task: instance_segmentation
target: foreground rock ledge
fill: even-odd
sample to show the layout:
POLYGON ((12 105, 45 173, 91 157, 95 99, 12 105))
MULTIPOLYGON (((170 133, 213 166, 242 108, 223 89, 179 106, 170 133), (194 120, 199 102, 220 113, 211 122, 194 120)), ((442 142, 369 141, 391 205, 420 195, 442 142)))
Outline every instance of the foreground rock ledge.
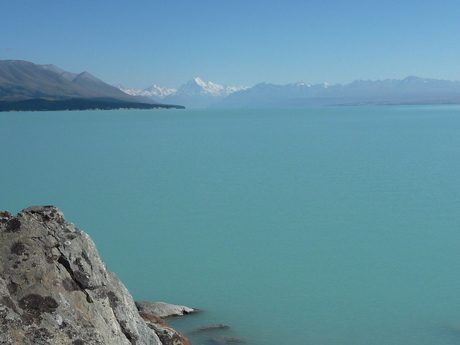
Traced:
POLYGON ((95 245, 88 235, 77 228, 71 223, 66 223, 63 213, 55 206, 34 206, 24 210, 14 217, 8 211, 0 211, 0 344, 23 345, 33 344, 110 345, 114 344, 139 345, 147 344, 152 345, 185 345, 189 342, 161 320, 153 319, 148 315, 140 315, 129 292, 117 277, 108 270, 99 256, 95 245))
POLYGON ((183 306, 175 305, 162 302, 139 301, 135 301, 135 304, 139 311, 140 312, 144 312, 162 318, 169 318, 179 316, 200 312, 200 310, 183 306))

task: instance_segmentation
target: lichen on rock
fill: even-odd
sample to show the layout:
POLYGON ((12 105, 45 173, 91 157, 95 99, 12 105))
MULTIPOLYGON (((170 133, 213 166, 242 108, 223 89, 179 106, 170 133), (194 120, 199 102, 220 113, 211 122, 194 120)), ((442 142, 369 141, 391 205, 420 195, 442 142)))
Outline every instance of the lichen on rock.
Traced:
POLYGON ((76 345, 113 345, 162 345, 158 336, 141 317, 129 292, 117 277, 107 269, 90 237, 71 223, 67 223, 63 213, 55 206, 33 206, 22 211, 15 217, 5 210, 0 212, 0 344, 22 345, 43 344, 76 345))

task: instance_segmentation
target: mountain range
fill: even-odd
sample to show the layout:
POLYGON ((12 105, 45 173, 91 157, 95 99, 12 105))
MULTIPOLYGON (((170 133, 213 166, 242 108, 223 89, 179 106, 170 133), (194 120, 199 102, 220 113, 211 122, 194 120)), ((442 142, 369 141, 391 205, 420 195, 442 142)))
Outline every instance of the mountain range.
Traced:
POLYGON ((156 85, 155 84, 145 89, 128 89, 118 84, 119 89, 128 94, 134 96, 139 96, 150 97, 153 101, 162 102, 173 104, 182 104, 189 108, 204 108, 208 107, 213 103, 218 102, 234 92, 248 89, 250 87, 244 86, 233 87, 229 86, 225 86, 211 82, 205 82, 197 77, 181 85, 178 89, 161 87, 156 85))
POLYGON ((352 83, 331 85, 325 83, 313 85, 304 83, 281 85, 262 83, 258 84, 251 88, 234 92, 222 100, 211 105, 217 108, 241 108, 256 107, 260 108, 281 107, 293 107, 339 105, 373 105, 396 104, 435 104, 460 103, 460 81, 452 81, 432 79, 410 76, 404 79, 391 79, 372 81, 356 80, 352 83))
MULTIPOLYGON (((130 96, 114 87, 109 85, 87 72, 77 74, 65 71, 53 65, 38 65, 31 62, 16 60, 0 60, 0 100, 22 100, 34 98, 42 98, 50 100, 66 99, 71 98, 86 98, 109 97, 128 101, 139 102, 141 99, 130 96)), ((149 103, 154 103, 150 99, 149 103)))
POLYGON ((338 84, 332 85, 325 83, 313 85, 301 82, 284 85, 260 83, 252 87, 241 86, 237 87, 225 86, 195 78, 190 80, 176 89, 162 87, 155 84, 143 90, 111 86, 87 72, 75 73, 65 71, 53 65, 38 65, 31 62, 16 60, 0 60, 0 110, 33 110, 92 109, 178 107, 170 104, 180 104, 190 108, 255 108, 321 106, 338 105, 426 104, 460 104, 460 81, 453 81, 433 79, 410 76, 403 79, 389 79, 373 81, 367 80, 356 80, 348 84, 338 84))
POLYGON ((48 110, 66 109, 70 106, 74 109, 82 109, 95 108, 102 109, 125 108, 139 108, 172 107, 168 105, 161 104, 146 97, 134 97, 123 92, 117 88, 106 83, 87 72, 77 74, 65 71, 53 65, 38 65, 31 62, 16 60, 0 60, 0 99, 1 105, 0 110, 48 110))
POLYGON ((340 105, 428 104, 460 103, 460 81, 450 81, 409 76, 403 79, 390 79, 373 81, 367 80, 356 80, 348 84, 339 84, 331 85, 327 83, 316 84, 312 85, 302 82, 280 85, 265 83, 260 83, 252 87, 232 87, 224 86, 210 82, 204 82, 199 78, 194 78, 176 89, 166 88, 157 85, 153 85, 143 90, 128 89, 118 86, 119 89, 131 95, 150 97, 152 100, 184 105, 194 108, 262 108, 340 105))

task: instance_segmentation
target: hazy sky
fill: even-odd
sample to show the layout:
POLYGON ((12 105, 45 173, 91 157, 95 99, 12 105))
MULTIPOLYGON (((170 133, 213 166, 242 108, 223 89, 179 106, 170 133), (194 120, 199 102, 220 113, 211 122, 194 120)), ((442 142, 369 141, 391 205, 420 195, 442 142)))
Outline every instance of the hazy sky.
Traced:
POLYGON ((19 59, 41 64, 53 64, 67 71, 78 73, 86 71, 111 84, 121 84, 127 87, 144 88, 155 83, 162 86, 176 87, 194 77, 230 86, 244 85, 252 86, 260 82, 280 84, 302 81, 309 83, 348 83, 356 79, 370 79, 403 78, 409 75, 431 78, 460 80, 460 0, 300 0, 130 0, 77 0, 2 0, 0 12, 0 59, 19 59))

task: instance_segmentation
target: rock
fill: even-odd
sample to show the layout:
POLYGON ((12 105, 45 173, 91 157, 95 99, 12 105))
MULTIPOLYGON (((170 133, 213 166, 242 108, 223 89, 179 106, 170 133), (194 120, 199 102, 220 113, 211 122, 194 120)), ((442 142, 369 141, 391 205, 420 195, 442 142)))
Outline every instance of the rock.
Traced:
POLYGON ((131 296, 119 279, 108 270, 99 256, 95 245, 88 235, 77 228, 71 223, 66 223, 63 213, 53 205, 27 208, 14 217, 8 211, 0 211, 0 344, 21 345, 53 344, 66 345, 132 345, 162 345, 160 339, 140 316, 131 296))
POLYGON ((226 330, 230 328, 230 326, 223 324, 213 324, 211 325, 203 326, 192 330, 186 333, 189 334, 195 334, 199 333, 212 332, 217 331, 226 330))
POLYGON ((188 340, 175 330, 168 324, 162 319, 153 315, 143 312, 139 312, 140 315, 147 324, 159 337, 163 345, 191 345, 188 340))
POLYGON ((218 344, 223 344, 242 343, 246 343, 247 340, 243 338, 234 337, 226 336, 219 336, 221 337, 212 338, 211 341, 218 344))
POLYGON ((140 312, 144 312, 157 317, 163 318, 179 316, 197 312, 200 310, 187 307, 170 304, 162 302, 135 301, 136 306, 140 312))

